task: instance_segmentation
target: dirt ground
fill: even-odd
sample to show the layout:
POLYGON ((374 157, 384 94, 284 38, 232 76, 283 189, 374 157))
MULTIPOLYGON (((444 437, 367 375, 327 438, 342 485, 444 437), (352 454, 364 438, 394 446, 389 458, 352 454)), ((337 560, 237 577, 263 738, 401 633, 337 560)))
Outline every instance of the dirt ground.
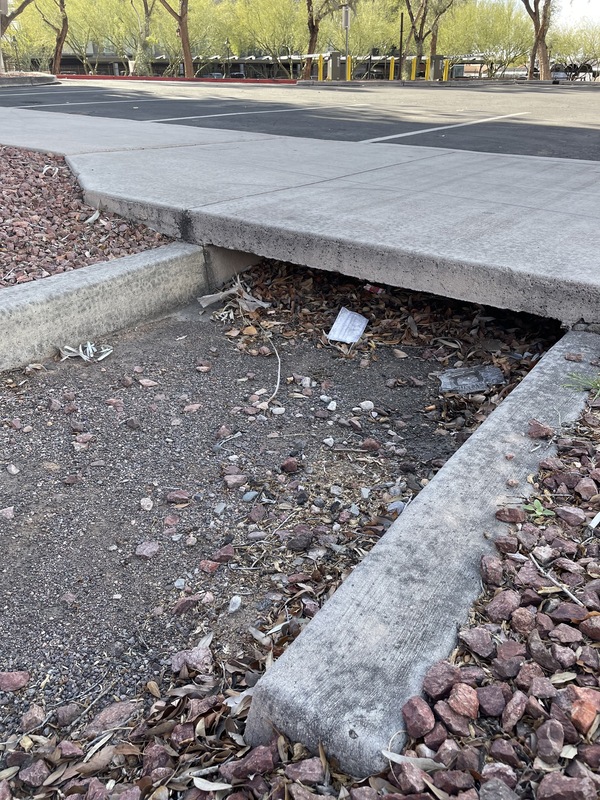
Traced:
POLYGON ((360 281, 267 262, 244 275, 244 284, 271 307, 240 316, 239 306, 218 304, 200 316, 199 304, 110 338, 114 353, 100 363, 55 360, 1 376, 0 391, 0 671, 28 670, 32 678, 23 693, 0 693, 0 739, 16 730, 20 717, 34 700, 49 713, 74 699, 84 705, 110 682, 112 699, 137 697, 148 680, 170 679, 174 654, 212 632, 214 652, 224 661, 249 655, 268 636, 277 656, 410 500, 561 333, 552 323, 389 288, 376 294, 360 281), (438 374, 449 367, 495 363, 505 374, 505 384, 465 398, 455 394, 440 395, 438 374), (355 348, 329 343, 324 336, 343 305, 368 317, 366 334, 355 348))

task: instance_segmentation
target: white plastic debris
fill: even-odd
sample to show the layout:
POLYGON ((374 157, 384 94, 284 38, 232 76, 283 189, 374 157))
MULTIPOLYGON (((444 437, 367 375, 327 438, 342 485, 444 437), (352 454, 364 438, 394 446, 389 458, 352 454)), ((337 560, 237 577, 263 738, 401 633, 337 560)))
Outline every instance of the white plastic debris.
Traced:
POLYGON ((350 344, 356 343, 361 337, 368 323, 368 319, 362 315, 342 307, 331 329, 327 335, 327 339, 350 344))
POLYGON ((61 357, 61 361, 71 358, 80 358, 87 362, 99 362, 110 356, 113 352, 113 347, 109 345, 96 345, 89 341, 76 348, 71 347, 67 345, 58 349, 61 357))

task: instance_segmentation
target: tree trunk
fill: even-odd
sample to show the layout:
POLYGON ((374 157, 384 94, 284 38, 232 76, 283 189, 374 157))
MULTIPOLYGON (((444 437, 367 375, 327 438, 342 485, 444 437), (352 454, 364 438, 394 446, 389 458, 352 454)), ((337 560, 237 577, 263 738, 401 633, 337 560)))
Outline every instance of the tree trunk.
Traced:
POLYGON ((430 54, 430 58, 433 59, 437 54, 438 27, 438 22, 436 21, 432 27, 431 32, 430 54))
POLYGON ((537 54, 538 46, 538 41, 536 36, 530 55, 529 61, 528 72, 528 80, 532 80, 535 79, 535 63, 537 54))
POLYGON ((154 4, 150 7, 147 0, 143 0, 144 14, 143 21, 139 16, 132 0, 132 5, 138 18, 139 37, 135 54, 132 75, 139 76, 152 75, 152 67, 151 63, 149 39, 150 35, 150 19, 154 4))
POLYGON ((65 6, 65 0, 58 0, 58 5, 61 18, 61 26, 57 30, 55 45, 51 70, 52 74, 56 75, 60 74, 60 70, 62 54, 63 49, 68 32, 68 18, 65 6))
POLYGON ((181 41, 184 65, 184 76, 187 78, 194 78, 194 69, 189 36, 188 19, 188 0, 180 0, 179 25, 179 34, 181 41))
MULTIPOLYGON (((312 0, 306 0, 307 10, 307 25, 309 33, 308 51, 309 55, 315 52, 317 45, 319 30, 319 24, 314 15, 313 4, 312 0)), ((302 80, 310 80, 313 59, 310 55, 306 61, 303 68, 302 75, 302 80)))

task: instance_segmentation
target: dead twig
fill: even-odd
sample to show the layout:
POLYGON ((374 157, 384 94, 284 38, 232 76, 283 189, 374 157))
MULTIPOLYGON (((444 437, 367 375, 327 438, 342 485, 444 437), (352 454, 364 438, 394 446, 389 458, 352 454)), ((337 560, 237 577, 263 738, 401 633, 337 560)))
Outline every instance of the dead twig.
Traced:
POLYGON ((541 574, 553 583, 557 587, 561 589, 566 594, 577 604, 583 607, 584 603, 577 598, 568 588, 567 586, 556 579, 538 563, 534 556, 530 554, 529 557, 532 562, 541 574))
POLYGON ((117 684, 117 680, 114 680, 111 684, 96 697, 73 721, 70 725, 68 729, 69 731, 73 730, 74 726, 85 716, 87 715, 91 708, 97 704, 104 696, 110 692, 113 687, 117 684))

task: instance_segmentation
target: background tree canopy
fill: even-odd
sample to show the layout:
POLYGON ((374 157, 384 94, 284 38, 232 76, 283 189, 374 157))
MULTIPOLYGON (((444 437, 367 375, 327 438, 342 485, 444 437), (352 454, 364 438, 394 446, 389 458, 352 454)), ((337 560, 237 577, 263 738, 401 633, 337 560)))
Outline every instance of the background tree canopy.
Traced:
MULTIPOLYGON (((212 56, 223 64, 248 55, 270 56, 280 68, 280 75, 290 71, 289 55, 345 49, 345 33, 341 25, 341 5, 340 0, 94 0, 23 0, 9 3, 9 16, 2 19, 4 58, 19 69, 57 69, 61 52, 75 54, 87 72, 96 72, 99 54, 112 53, 125 74, 148 74, 158 56, 166 66, 166 74, 178 74, 183 63, 187 77, 206 70, 212 56)), ((356 56, 397 54, 400 42, 400 14, 404 12, 403 54, 429 54, 431 49, 456 61, 469 55, 480 59, 488 76, 501 76, 509 67, 540 64, 545 45, 551 62, 569 63, 596 62, 600 59, 600 24, 584 23, 572 28, 556 26, 553 16, 558 0, 540 0, 548 10, 549 26, 541 35, 526 5, 535 0, 348 0, 351 8, 350 52, 356 56)))

